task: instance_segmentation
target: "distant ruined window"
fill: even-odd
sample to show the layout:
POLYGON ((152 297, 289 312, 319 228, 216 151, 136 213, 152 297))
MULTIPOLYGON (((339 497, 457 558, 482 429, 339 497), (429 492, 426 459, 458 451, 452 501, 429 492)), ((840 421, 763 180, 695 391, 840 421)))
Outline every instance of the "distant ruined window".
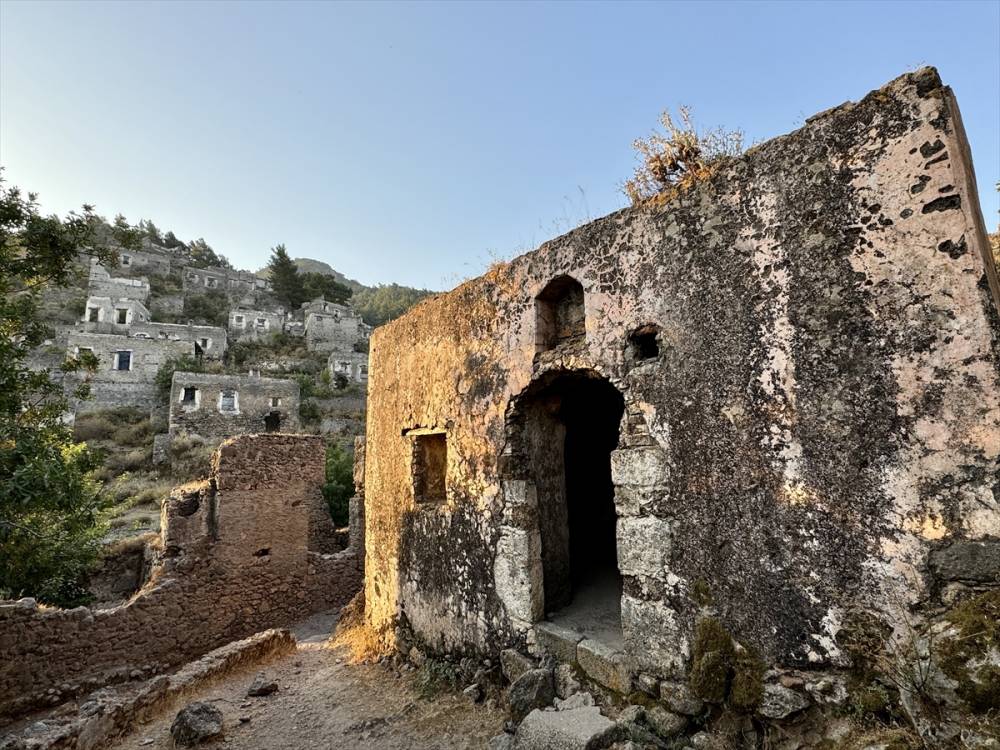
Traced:
POLYGON ((237 325, 242 325, 244 322, 244 316, 240 315, 236 315, 235 317, 234 315, 234 323, 237 325))
POLYGON ((581 283, 569 276, 564 275, 553 279, 536 298, 536 351, 545 351, 556 347, 563 343, 584 338, 585 332, 584 292, 581 283))
POLYGON ((206 286, 209 288, 216 288, 217 286, 217 280, 213 278, 206 278, 206 286))
POLYGON ((281 398, 279 397, 271 397, 270 403, 271 407, 280 407, 281 405, 281 398))
POLYGON ((200 341, 200 345, 202 349, 206 349, 206 351, 209 347, 210 340, 207 338, 201 338, 200 341))
POLYGON ((238 395, 236 389, 225 389, 221 391, 220 396, 219 411, 224 412, 233 412, 237 411, 238 399, 238 395))
POLYGON ((127 322, 128 310, 125 308, 116 308, 117 322, 119 324, 124 324, 127 322))
POLYGON ((200 401, 200 396, 198 388, 193 386, 187 386, 182 389, 180 401, 182 405, 189 406, 197 406, 200 401))
POLYGON ((100 314, 100 308, 96 307, 88 307, 88 322, 98 322, 100 314))
POLYGON ((132 352, 129 350, 123 350, 114 352, 114 360, 113 369, 120 371, 130 371, 132 362, 132 352))
POLYGON ((130 265, 130 256, 126 254, 122 254, 121 257, 121 265, 126 266, 130 265))
POLYGON ((416 504, 442 504, 446 502, 447 447, 445 433, 418 434, 413 437, 413 461, 412 466, 414 497, 416 504))
POLYGON ((256 318, 256 328, 267 328, 268 321, 264 318, 256 318))

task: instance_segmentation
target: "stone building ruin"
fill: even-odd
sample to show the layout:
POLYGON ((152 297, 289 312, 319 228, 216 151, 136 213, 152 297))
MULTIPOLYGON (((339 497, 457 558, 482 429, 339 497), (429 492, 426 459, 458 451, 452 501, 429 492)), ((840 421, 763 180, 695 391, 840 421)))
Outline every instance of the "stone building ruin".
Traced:
POLYGON ((304 318, 304 329, 307 346, 310 351, 325 352, 349 352, 356 351, 358 346, 366 342, 370 335, 370 328, 364 323, 359 314, 347 306, 329 302, 321 298, 304 304, 301 311, 304 318))
POLYGON ((206 439, 217 439, 234 435, 267 432, 296 432, 300 431, 299 414, 299 384, 292 380, 264 377, 254 374, 247 376, 224 375, 175 371, 172 380, 169 411, 169 432, 171 436, 183 433, 197 435, 206 439))
POLYGON ((589 223, 442 295, 427 300, 372 334, 366 460, 366 618, 398 648, 415 643, 429 653, 491 654, 510 646, 573 663, 606 688, 627 694, 637 679, 677 679, 690 667, 693 625, 706 614, 777 669, 834 670, 846 662, 837 637, 850 615, 864 612, 894 627, 970 587, 996 585, 1000 530, 1000 282, 986 242, 969 152, 954 96, 931 68, 901 77, 866 97, 809 118, 803 128, 719 164, 708 177, 657 205, 629 208, 589 223))
POLYGON ((0 603, 0 643, 4 643, 4 659, 0 660, 0 722, 38 707, 60 703, 109 684, 131 682, 138 685, 218 646, 269 628, 290 624, 314 613, 345 604, 360 587, 360 540, 353 538, 348 548, 330 553, 317 548, 316 540, 328 539, 331 524, 320 489, 324 479, 324 446, 321 437, 274 435, 243 436, 224 443, 216 453, 210 479, 177 488, 164 505, 162 529, 156 546, 157 562, 145 585, 123 604, 109 608, 64 610, 37 606, 33 599, 0 603))

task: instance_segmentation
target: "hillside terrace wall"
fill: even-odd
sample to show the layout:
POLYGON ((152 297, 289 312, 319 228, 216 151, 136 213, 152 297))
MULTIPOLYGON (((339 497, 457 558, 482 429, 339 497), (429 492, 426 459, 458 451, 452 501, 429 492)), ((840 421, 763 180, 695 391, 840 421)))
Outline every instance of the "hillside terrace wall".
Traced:
POLYGON ((277 415, 278 424, 271 423, 272 431, 295 432, 300 429, 299 414, 299 385, 296 381, 274 378, 182 372, 178 371, 173 374, 170 398, 169 430, 172 435, 184 432, 196 434, 206 438, 220 438, 267 431, 269 427, 267 417, 277 415), (222 396, 224 391, 232 391, 234 409, 223 409, 222 396), (194 389, 193 400, 185 400, 185 389, 194 389))
POLYGON ((235 309, 230 312, 228 324, 228 330, 233 337, 238 340, 255 340, 266 339, 276 334, 282 333, 285 320, 285 314, 279 312, 245 309, 235 309))
POLYGON ((40 608, 30 600, 0 603, 0 721, 40 705, 60 702, 87 688, 161 672, 197 657, 221 645, 268 628, 289 624, 319 611, 345 604, 361 585, 356 556, 351 548, 330 556, 310 551, 311 528, 323 508, 324 446, 320 437, 269 434, 236 438, 223 444, 215 455, 210 480, 176 489, 162 508, 162 561, 145 587, 126 604, 106 610, 40 608))
POLYGON ((970 580, 997 584, 1000 529, 1000 287, 984 234, 969 153, 954 97, 933 69, 922 69, 867 96, 809 119, 803 128, 718 165, 707 178, 655 205, 625 209, 578 228, 450 292, 430 298, 374 332, 371 343, 365 480, 366 618, 389 635, 403 629, 432 651, 493 653, 506 646, 536 643, 548 596, 546 530, 560 524, 563 471, 559 399, 543 400, 547 388, 568 378, 602 384, 621 395, 625 407, 611 461, 624 647, 619 656, 630 669, 666 677, 685 671, 694 621, 708 608, 736 638, 774 665, 817 668, 845 662, 836 638, 849 614, 866 611, 902 631, 910 608, 939 602, 941 592, 970 580), (425 478, 438 460, 444 464, 443 496, 428 491, 425 478))

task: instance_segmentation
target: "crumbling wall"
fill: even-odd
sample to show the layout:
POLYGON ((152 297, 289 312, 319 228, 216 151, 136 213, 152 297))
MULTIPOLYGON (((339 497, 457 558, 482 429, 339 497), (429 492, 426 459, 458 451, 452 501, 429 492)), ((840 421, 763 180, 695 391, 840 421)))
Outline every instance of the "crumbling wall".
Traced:
POLYGON ((0 604, 0 642, 5 657, 0 664, 0 717, 15 714, 38 704, 58 702, 85 688, 159 672, 200 655, 224 643, 346 603, 361 584, 353 549, 327 556, 309 550, 312 509, 323 505, 324 445, 319 437, 276 435, 238 437, 223 444, 214 456, 210 480, 176 489, 163 507, 162 562, 153 572, 150 582, 126 604, 106 610, 40 608, 31 600, 0 604))
POLYGON ((626 400, 618 450, 612 455, 625 650, 630 665, 663 676, 685 669, 693 620, 709 610, 739 639, 773 663, 816 667, 844 661, 835 637, 848 613, 861 608, 899 625, 901 612, 935 598, 948 581, 972 575, 940 563, 964 558, 939 551, 969 540, 995 550, 1000 532, 1000 328, 996 271, 986 245, 967 147, 954 98, 931 68, 904 76, 862 99, 816 116, 792 134, 761 144, 660 206, 627 209, 592 222, 447 293, 424 301, 404 316, 376 330, 372 338, 366 464, 366 617, 387 632, 405 625, 431 650, 492 652, 506 644, 528 641, 542 612, 538 503, 552 501, 536 483, 541 453, 511 430, 521 394, 549 373, 576 372, 608 381, 626 400), (583 285, 584 335, 539 340, 538 298, 552 281, 566 275, 583 285), (412 434, 439 429, 447 438, 447 503, 420 505, 413 493, 412 434), (653 331, 645 346, 630 333, 653 331))

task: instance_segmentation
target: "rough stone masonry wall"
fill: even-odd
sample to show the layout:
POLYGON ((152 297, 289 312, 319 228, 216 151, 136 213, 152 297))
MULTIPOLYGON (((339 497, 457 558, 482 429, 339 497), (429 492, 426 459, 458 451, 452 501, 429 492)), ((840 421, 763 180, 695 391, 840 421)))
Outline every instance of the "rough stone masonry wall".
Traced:
POLYGON ((345 604, 361 586, 357 557, 351 549, 329 556, 311 552, 308 545, 313 508, 322 507, 321 485, 324 477, 324 445, 318 436, 255 435, 224 442, 214 457, 210 480, 176 489, 163 508, 162 563, 142 590, 126 604, 107 610, 37 608, 30 599, 0 605, 0 720, 43 703, 55 703, 89 687, 164 671, 228 642, 268 628, 288 624, 318 611, 345 604))
POLYGON ((624 395, 626 408, 619 448, 613 455, 625 644, 630 663, 658 675, 683 670, 693 621, 707 597, 727 629, 774 664, 823 666, 843 661, 834 637, 848 612, 859 607, 888 618, 909 606, 933 602, 945 586, 940 560, 981 560, 949 571, 944 578, 997 580, 987 563, 1000 535, 1000 329, 996 270, 988 256, 968 150, 954 99, 933 69, 922 69, 854 102, 811 118, 802 129, 754 148, 659 207, 627 209, 592 222, 416 308, 376 331, 372 339, 366 465, 366 612, 375 627, 406 625, 432 650, 491 652, 532 638, 532 623, 540 618, 538 493, 526 468, 527 441, 517 434, 518 396, 547 373, 581 370, 604 377, 624 395), (566 273, 584 286, 585 340, 536 354, 536 298, 550 281, 566 273), (415 506, 411 462, 414 429, 447 433, 447 503, 415 506), (647 324, 658 326, 658 356, 639 361, 627 336, 647 324))

